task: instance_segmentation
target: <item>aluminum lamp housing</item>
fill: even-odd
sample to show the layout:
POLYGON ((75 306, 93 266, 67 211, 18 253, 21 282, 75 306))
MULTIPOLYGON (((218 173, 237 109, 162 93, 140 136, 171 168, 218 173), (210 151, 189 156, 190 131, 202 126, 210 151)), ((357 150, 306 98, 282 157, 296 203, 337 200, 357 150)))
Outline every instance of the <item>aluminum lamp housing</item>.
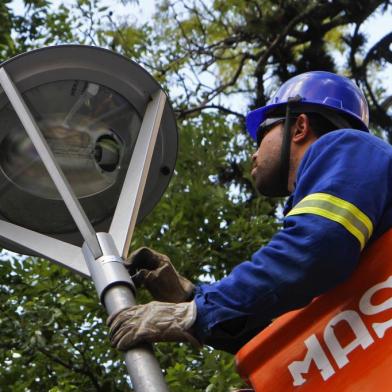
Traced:
MULTIPOLYGON (((131 60, 101 48, 78 45, 64 45, 40 49, 17 56, 1 64, 13 80, 26 102, 65 175, 96 232, 107 232, 110 226, 129 163, 131 159, 147 105, 154 93, 161 89, 157 82, 144 70, 131 60)), ((83 245, 83 239, 67 209, 4 93, 0 87, 0 219, 78 246, 83 245)), ((173 173, 177 154, 178 136, 175 118, 172 108, 166 103, 138 216, 138 222, 146 216, 160 199, 168 184, 173 173)), ((1 246, 28 255, 29 251, 8 240, 1 239, 1 246)))

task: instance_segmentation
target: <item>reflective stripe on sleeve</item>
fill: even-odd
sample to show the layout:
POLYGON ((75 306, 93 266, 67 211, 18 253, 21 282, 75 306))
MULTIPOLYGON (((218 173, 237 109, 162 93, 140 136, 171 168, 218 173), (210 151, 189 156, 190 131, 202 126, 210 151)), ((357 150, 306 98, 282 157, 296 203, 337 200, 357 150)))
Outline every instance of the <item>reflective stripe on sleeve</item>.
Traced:
POLYGON ((373 225, 370 219, 364 213, 351 203, 335 196, 324 193, 315 193, 307 196, 298 203, 286 216, 305 214, 313 214, 325 217, 338 223, 345 227, 352 235, 358 239, 362 250, 373 232, 373 225))

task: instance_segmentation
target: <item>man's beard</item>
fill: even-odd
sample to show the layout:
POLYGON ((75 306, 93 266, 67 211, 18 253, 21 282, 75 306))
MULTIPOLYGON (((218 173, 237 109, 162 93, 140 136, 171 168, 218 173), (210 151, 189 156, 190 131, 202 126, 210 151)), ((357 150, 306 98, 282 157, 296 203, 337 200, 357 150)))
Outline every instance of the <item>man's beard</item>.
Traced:
MULTIPOLYGON (((257 191, 261 194, 265 196, 272 197, 284 197, 289 195, 287 180, 287 176, 282 173, 281 165, 279 161, 278 163, 273 166, 268 168, 268 175, 259 174, 255 176, 255 184, 257 191)), ((267 171, 266 169, 264 172, 265 174, 267 171)))

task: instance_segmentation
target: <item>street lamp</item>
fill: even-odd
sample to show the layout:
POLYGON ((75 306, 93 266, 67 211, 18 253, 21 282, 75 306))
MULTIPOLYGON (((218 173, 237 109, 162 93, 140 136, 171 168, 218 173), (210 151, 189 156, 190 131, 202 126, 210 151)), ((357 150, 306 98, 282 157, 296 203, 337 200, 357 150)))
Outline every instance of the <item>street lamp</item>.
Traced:
MULTIPOLYGON (((42 256, 93 280, 101 300, 109 314, 134 304, 133 284, 122 262, 128 251, 135 224, 148 214, 161 197, 168 184, 174 169, 177 150, 177 130, 174 114, 160 86, 144 69, 128 59, 101 48, 75 45, 65 45, 36 50, 13 58, 0 64, 0 246, 22 253, 42 256)), ((167 390, 159 365, 147 345, 126 352, 125 358, 134 388, 138 392, 167 390)))

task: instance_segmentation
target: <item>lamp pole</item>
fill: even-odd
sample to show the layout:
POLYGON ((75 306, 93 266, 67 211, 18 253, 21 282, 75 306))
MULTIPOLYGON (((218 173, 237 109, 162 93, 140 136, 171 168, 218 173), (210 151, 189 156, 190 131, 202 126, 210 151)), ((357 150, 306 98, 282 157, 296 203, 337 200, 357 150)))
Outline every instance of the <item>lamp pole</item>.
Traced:
MULTIPOLYGON (((161 91, 157 92, 147 106, 135 148, 135 153, 132 157, 109 233, 96 233, 60 167, 22 96, 3 66, 0 70, 0 84, 29 136, 81 234, 85 241, 81 251, 101 301, 104 305, 109 315, 116 313, 120 310, 135 304, 134 287, 129 275, 123 264, 123 259, 130 243, 141 201, 166 100, 165 94, 161 91)), ((161 369, 149 345, 144 345, 130 350, 125 355, 126 364, 135 392, 164 392, 168 391, 161 369)), ((39 241, 51 241, 50 237, 36 234, 35 238, 39 241)), ((53 248, 50 248, 51 258, 56 259, 53 248)), ((23 233, 23 228, 15 227, 18 233, 23 233)), ((30 235, 30 231, 25 230, 26 235, 30 235)))

